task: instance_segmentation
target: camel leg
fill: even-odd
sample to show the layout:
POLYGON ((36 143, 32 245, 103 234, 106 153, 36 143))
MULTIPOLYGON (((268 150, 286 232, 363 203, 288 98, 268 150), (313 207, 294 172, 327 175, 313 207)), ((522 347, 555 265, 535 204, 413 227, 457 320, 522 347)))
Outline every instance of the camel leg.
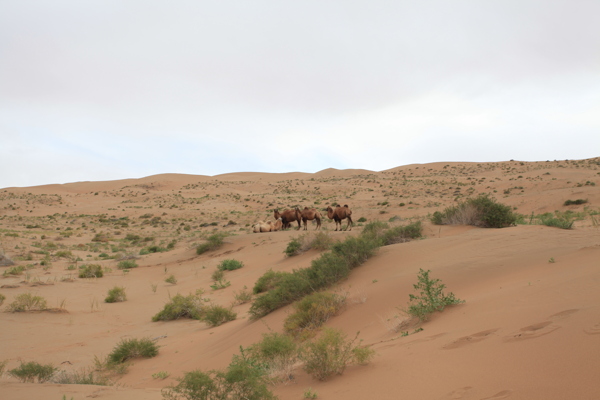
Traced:
POLYGON ((353 224, 352 220, 350 216, 347 216, 348 220, 348 224, 347 225, 346 230, 351 230, 353 225, 353 224))

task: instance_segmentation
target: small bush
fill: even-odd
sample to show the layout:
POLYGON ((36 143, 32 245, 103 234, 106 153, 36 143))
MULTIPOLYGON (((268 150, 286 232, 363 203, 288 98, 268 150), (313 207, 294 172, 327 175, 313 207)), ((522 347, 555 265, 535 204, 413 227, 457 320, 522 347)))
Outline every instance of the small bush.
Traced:
POLYGON ((133 260, 122 260, 117 264, 117 268, 120 269, 128 269, 137 268, 138 266, 138 264, 133 260))
POLYGON ((79 278, 98 278, 103 277, 103 270, 101 265, 95 264, 91 264, 87 265, 84 265, 80 267, 79 274, 79 278))
POLYGON ((50 364, 43 365, 36 362, 29 362, 27 363, 23 363, 17 368, 8 371, 8 374, 18 379, 22 382, 28 382, 33 383, 37 380, 38 384, 39 383, 47 382, 58 369, 50 364))
POLYGON ((237 305, 244 304, 249 302, 252 301, 253 296, 251 292, 245 288, 244 289, 239 291, 240 292, 234 292, 234 304, 237 305))
POLYGON ((158 346, 151 340, 147 338, 142 339, 124 339, 119 342, 108 356, 109 363, 118 364, 123 363, 130 359, 140 357, 151 358, 158 355, 158 346))
POLYGON ((481 195, 476 198, 469 199, 462 203, 456 206, 446 208, 443 212, 436 211, 431 218, 432 223, 440 225, 445 224, 453 225, 458 224, 471 225, 492 228, 499 228, 514 225, 517 218, 513 213, 510 207, 496 202, 495 200, 486 195, 481 195))
POLYGON ((4 302, 6 298, 6 296, 0 293, 0 306, 3 305, 4 302))
POLYGON ((325 328, 320 337, 314 341, 309 343, 305 346, 301 356, 304 362, 304 370, 315 378, 323 381, 328 379, 335 375, 341 375, 349 364, 353 362, 364 364, 368 362, 375 353, 370 349, 363 350, 359 347, 354 345, 358 335, 352 340, 348 341, 345 335, 340 331, 330 328, 325 328))
POLYGON ((202 318, 203 312, 203 308, 202 299, 196 295, 191 295, 185 296, 178 294, 173 297, 169 303, 165 304, 164 309, 151 318, 153 322, 174 320, 182 318, 189 318, 198 320, 202 318))
POLYGON ((267 375, 273 379, 278 380, 289 380, 293 372, 293 368, 299 357, 299 349, 297 344, 290 336, 274 332, 272 333, 264 334, 261 341, 251 346, 250 351, 251 357, 266 366, 267 375))
POLYGON ((567 200, 564 202, 564 206, 575 205, 579 205, 587 203, 589 201, 586 199, 578 199, 576 200, 567 200))
POLYGON ((446 306, 463 303, 465 301, 455 298, 453 293, 446 294, 442 293, 445 286, 439 279, 431 279, 429 276, 430 270, 425 271, 421 268, 418 275, 418 283, 413 285, 414 289, 419 291, 418 295, 409 294, 410 301, 407 311, 409 315, 420 318, 419 320, 424 321, 428 319, 429 315, 437 311, 443 311, 446 306))
POLYGON ((218 270, 223 271, 227 270, 228 271, 239 269, 243 267, 243 263, 237 260, 233 259, 228 259, 224 260, 217 266, 218 270))
POLYGON ((3 275, 6 276, 12 275, 15 276, 22 275, 25 270, 25 267, 23 266, 14 266, 16 267, 9 268, 4 271, 3 275))
POLYGON ((286 275, 290 274, 287 272, 274 271, 270 269, 258 279, 253 288, 253 293, 256 294, 262 293, 272 289, 277 286, 278 282, 286 275))
POLYGON ((210 305, 205 307, 202 319, 205 322, 209 325, 213 327, 219 326, 224 323, 229 321, 236 320, 237 314, 230 309, 217 305, 210 305))
POLYGON ((47 309, 46 301, 43 297, 39 296, 35 296, 30 293, 24 293, 17 296, 13 302, 8 305, 8 311, 13 312, 38 311, 42 311, 47 309))
POLYGON ((206 252, 218 249, 224 244, 224 239, 227 235, 224 233, 217 233, 212 235, 207 238, 207 242, 202 244, 197 247, 196 251, 198 255, 200 255, 206 252))
POLYGON ((338 311, 342 308, 345 302, 345 298, 336 294, 325 292, 316 292, 308 295, 296 303, 294 305, 295 312, 289 315, 284 322, 284 330, 289 334, 295 337, 305 337, 305 332, 314 330, 320 327, 332 316, 336 315, 338 311))
POLYGON ((560 228, 563 229, 572 229, 574 222, 574 220, 570 218, 566 215, 558 216, 554 216, 550 213, 540 216, 540 223, 547 226, 560 228))
POLYGON ((172 274, 164 280, 166 281, 164 282, 169 283, 174 285, 177 284, 177 280, 175 276, 172 274))
POLYGON ((108 296, 105 298, 105 302, 109 303, 120 302, 126 301, 127 299, 124 287, 115 286, 115 287, 109 290, 108 292, 108 296))
POLYGON ((291 257, 299 254, 302 247, 302 243, 300 239, 298 238, 292 238, 290 242, 288 244, 284 252, 286 256, 291 257))

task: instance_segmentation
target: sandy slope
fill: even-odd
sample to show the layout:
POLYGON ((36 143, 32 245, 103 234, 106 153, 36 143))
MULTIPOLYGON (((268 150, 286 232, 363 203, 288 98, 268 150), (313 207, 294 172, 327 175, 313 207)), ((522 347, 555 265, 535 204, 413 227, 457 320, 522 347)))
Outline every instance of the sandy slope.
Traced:
MULTIPOLYGON (((600 399, 600 289, 600 231, 592 214, 599 209, 600 192, 594 184, 600 182, 598 159, 593 160, 528 163, 441 163, 405 166, 382 172, 330 169, 314 174, 295 173, 283 174, 239 173, 213 177, 171 174, 109 182, 89 182, 0 190, 0 242, 5 253, 19 265, 33 265, 24 275, 0 278, 1 291, 6 297, 4 308, 17 294, 29 292, 46 298, 49 307, 64 308, 62 312, 0 313, 0 361, 8 359, 8 369, 17 367, 20 360, 52 363, 68 371, 92 366, 94 357, 107 355, 121 338, 152 337, 161 345, 158 357, 135 361, 116 386, 26 384, 6 375, 0 379, 0 399, 82 399, 90 397, 110 399, 161 399, 160 389, 175 382, 186 370, 224 368, 241 347, 257 342, 269 330, 280 331, 289 309, 281 309, 256 322, 248 319, 249 304, 234 306, 239 318, 213 329, 198 321, 151 322, 151 318, 175 293, 188 294, 202 288, 213 302, 229 306, 236 291, 249 287, 268 269, 287 271, 308 266, 320 254, 313 250, 296 257, 284 258, 283 250, 297 231, 251 234, 249 225, 259 219, 272 218, 272 209, 294 205, 322 207, 334 202, 351 206, 355 223, 360 217, 405 223, 407 219, 422 218, 425 222, 425 239, 384 247, 335 289, 349 295, 346 309, 327 323, 353 336, 360 330, 360 338, 378 353, 371 365, 349 367, 343 375, 318 383, 297 367, 292 383, 272 387, 280 399, 301 399, 309 386, 323 399, 600 399), (462 198, 486 192, 525 215, 571 210, 578 213, 575 229, 565 230, 537 225, 523 225, 501 229, 430 225, 425 216, 462 198), (446 309, 423 324, 420 333, 409 327, 407 337, 392 329, 404 318, 399 308, 405 307, 420 268, 427 269, 466 303, 446 309), (175 248, 168 252, 144 255, 138 261, 139 267, 125 275, 116 268, 117 261, 99 259, 100 252, 139 251, 140 247, 119 249, 128 233, 154 237, 155 245, 176 240, 175 248), (87 261, 113 269, 102 278, 66 280, 73 275, 67 259, 52 257, 52 266, 44 270, 39 245, 54 256, 62 248, 87 261), (210 276, 221 259, 234 258, 244 262, 244 268, 226 274, 232 286, 212 292, 210 276), (197 256, 194 247, 213 230, 234 233, 220 250, 197 256), (127 287, 128 302, 104 304, 107 290, 117 285, 127 287), (91 242, 96 233, 112 234, 111 243, 91 242), (585 205, 563 206, 565 199, 588 199, 585 205), (153 379, 152 374, 162 371, 171 373, 166 380, 153 379), (176 286, 163 281, 170 273, 178 277, 176 286)), ((323 223, 335 239, 361 232, 358 225, 350 232, 333 232, 333 222, 323 223)))

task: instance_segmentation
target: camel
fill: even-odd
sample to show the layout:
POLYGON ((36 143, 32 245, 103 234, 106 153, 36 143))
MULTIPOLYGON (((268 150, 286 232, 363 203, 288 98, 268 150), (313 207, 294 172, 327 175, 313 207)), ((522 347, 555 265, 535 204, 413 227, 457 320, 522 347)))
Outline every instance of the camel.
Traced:
POLYGON ((297 231, 301 229, 301 222, 302 218, 299 210, 297 208, 293 210, 285 210, 281 213, 279 213, 278 209, 274 209, 274 218, 277 219, 282 218, 283 227, 284 229, 290 227, 292 222, 297 221, 298 225, 297 231))
POLYGON ((283 225, 281 218, 280 218, 275 221, 276 222, 270 221, 258 221, 253 227, 253 232, 255 233, 266 232, 273 232, 281 230, 283 225))
POLYGON ((347 205, 342 206, 337 206, 333 210, 329 205, 327 208, 327 215, 329 219, 333 219, 336 223, 336 227, 335 231, 339 230, 338 229, 338 223, 341 232, 342 228, 342 220, 348 218, 348 223, 345 230, 351 230, 353 223, 351 217, 352 212, 347 205))
POLYGON ((304 226, 304 230, 307 230, 307 221, 310 220, 316 220, 317 224, 316 230, 319 230, 321 227, 321 214, 314 208, 308 209, 310 208, 306 207, 301 211, 300 211, 296 208, 297 211, 300 212, 302 221, 304 226))

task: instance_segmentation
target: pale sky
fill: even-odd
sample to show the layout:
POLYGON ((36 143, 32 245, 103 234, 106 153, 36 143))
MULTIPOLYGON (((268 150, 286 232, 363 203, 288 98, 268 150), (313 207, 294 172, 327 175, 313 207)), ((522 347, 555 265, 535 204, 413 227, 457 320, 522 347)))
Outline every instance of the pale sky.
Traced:
POLYGON ((231 172, 314 172, 327 168, 360 168, 379 171, 402 165, 443 161, 478 161, 579 159, 600 156, 600 0, 401 1, 253 1, 55 0, 47 1, 1 0, 0 5, 0 187, 136 178, 162 173, 213 175, 231 172))

